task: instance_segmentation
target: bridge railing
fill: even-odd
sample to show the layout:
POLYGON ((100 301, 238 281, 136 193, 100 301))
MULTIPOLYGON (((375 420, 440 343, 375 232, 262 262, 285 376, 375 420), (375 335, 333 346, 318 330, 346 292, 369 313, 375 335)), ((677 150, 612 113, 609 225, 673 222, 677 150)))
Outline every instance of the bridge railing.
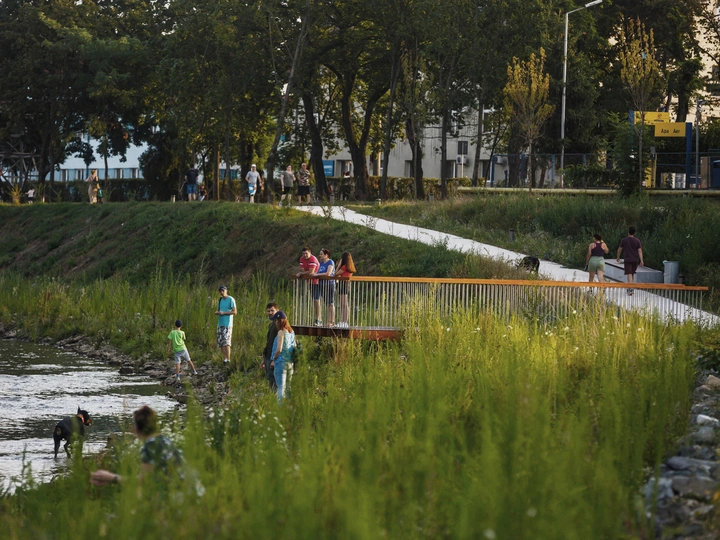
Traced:
POLYGON ((491 311, 504 318, 520 316, 546 322, 565 318, 574 313, 602 307, 623 310, 640 311, 658 316, 664 320, 682 322, 689 320, 708 325, 718 324, 720 319, 715 315, 702 311, 702 294, 706 287, 690 287, 682 285, 570 282, 518 280, 445 279, 354 276, 350 278, 332 278, 324 277, 295 279, 291 320, 293 326, 327 326, 357 328, 406 328, 411 313, 432 312, 443 318, 450 317, 459 310, 491 311))

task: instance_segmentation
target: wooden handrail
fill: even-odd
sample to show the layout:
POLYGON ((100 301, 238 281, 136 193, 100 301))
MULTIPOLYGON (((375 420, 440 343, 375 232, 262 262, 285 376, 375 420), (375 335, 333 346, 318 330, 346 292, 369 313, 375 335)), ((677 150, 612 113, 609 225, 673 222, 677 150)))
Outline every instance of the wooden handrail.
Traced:
POLYGON ((708 291, 708 287, 700 286, 687 286, 680 284, 636 283, 596 282, 581 282, 530 280, 519 280, 448 278, 400 277, 368 276, 337 277, 331 276, 302 276, 292 275, 290 279, 314 279, 326 281, 346 281, 392 283, 418 283, 441 284, 467 284, 490 285, 517 285, 537 287, 565 287, 588 288, 622 288, 665 290, 698 291, 708 291))

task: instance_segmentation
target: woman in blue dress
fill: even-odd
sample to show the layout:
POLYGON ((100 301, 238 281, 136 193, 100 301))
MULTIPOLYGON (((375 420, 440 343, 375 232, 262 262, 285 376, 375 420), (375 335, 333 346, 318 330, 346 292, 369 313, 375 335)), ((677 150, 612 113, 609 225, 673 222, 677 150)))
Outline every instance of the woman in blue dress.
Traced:
POLYGON ((274 374, 277 387, 277 391, 278 403, 281 404, 284 397, 289 390, 290 383, 293 373, 293 368, 292 353, 296 346, 295 338, 295 334, 284 313, 280 311, 276 314, 275 323, 278 333, 274 341, 272 351, 271 362, 270 366, 274 369, 274 374))

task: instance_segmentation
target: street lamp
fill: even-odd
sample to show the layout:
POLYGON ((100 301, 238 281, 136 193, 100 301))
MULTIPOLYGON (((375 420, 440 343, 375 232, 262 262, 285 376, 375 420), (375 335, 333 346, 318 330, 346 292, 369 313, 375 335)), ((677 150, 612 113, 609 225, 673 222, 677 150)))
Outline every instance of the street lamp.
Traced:
POLYGON ((562 98, 561 113, 561 161, 560 165, 561 171, 561 187, 564 187, 564 168, 565 146, 565 123, 566 101, 567 71, 568 37, 569 14, 600 4, 604 1, 602 0, 594 0, 581 7, 565 13, 564 24, 564 50, 562 98))

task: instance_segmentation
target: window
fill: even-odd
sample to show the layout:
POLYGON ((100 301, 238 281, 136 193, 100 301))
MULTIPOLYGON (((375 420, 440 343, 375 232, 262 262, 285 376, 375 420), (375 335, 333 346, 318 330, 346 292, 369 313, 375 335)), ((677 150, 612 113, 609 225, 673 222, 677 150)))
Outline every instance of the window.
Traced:
POLYGON ((468 153, 468 148, 469 144, 468 141, 458 141, 458 147, 457 154, 460 155, 467 155, 468 153))

